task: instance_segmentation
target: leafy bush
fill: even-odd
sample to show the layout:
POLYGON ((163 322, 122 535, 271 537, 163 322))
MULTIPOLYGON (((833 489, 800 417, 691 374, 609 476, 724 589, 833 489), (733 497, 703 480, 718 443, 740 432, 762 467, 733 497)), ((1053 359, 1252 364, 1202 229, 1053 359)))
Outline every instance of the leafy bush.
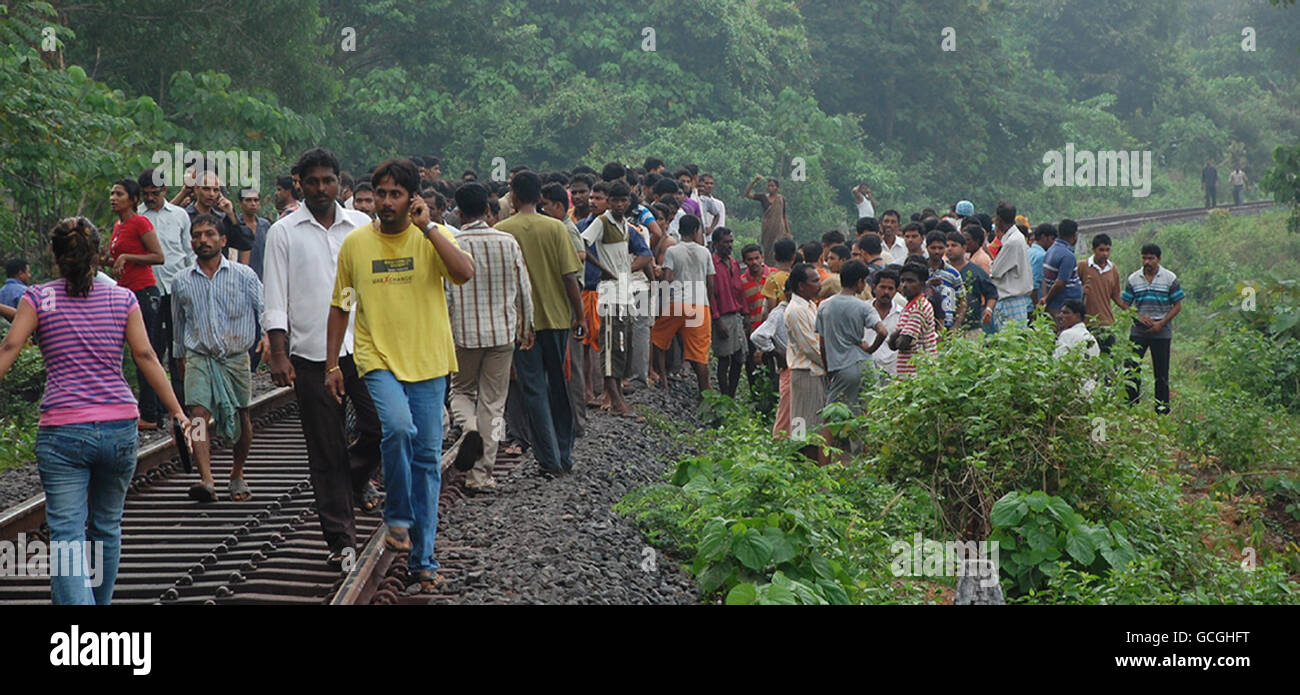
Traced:
POLYGON ((1084 570, 1123 566, 1134 558, 1134 551, 1121 523, 1113 521, 1107 526, 1089 524, 1062 499, 1039 491, 1024 493, 1019 491, 1008 493, 995 504, 992 511, 993 530, 989 540, 999 542, 1000 569, 1016 582, 1016 587, 1022 592, 1041 586, 1045 579, 1054 576, 1072 563, 1059 560, 1073 560, 1072 566, 1084 570))
POLYGON ((0 417, 8 417, 23 413, 29 413, 35 410, 34 404, 41 398, 45 387, 46 373, 42 357, 38 349, 30 345, 22 350, 8 373, 0 383, 0 417))

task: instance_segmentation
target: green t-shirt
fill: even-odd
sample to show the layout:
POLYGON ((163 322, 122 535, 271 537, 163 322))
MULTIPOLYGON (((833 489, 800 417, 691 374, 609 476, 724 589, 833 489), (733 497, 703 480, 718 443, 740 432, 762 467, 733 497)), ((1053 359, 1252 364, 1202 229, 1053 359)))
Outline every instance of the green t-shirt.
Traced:
POLYGON ((495 228, 512 235, 520 245, 532 285, 533 302, 535 307, 534 330, 569 329, 572 317, 563 279, 564 275, 579 272, 582 268, 564 223, 543 214, 517 214, 498 223, 495 228))

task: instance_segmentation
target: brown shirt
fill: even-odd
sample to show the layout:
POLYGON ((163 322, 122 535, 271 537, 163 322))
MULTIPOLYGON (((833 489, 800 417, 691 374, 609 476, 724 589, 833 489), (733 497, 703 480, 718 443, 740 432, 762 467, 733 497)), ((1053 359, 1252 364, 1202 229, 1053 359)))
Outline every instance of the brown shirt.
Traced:
POLYGON ((1077 271, 1083 286, 1084 301, 1088 317, 1094 317, 1096 325, 1109 326, 1114 323, 1112 302, 1118 302, 1121 296, 1123 281, 1118 270, 1112 262, 1104 274, 1089 263, 1091 256, 1078 261, 1077 271))

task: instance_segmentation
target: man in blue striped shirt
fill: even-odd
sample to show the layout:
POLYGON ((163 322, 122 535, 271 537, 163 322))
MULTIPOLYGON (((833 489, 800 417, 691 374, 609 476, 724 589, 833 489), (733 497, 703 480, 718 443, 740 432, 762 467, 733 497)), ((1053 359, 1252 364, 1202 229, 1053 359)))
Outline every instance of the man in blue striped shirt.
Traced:
POLYGON ((1140 395, 1140 367, 1147 350, 1151 350, 1158 413, 1165 414, 1169 412, 1170 391, 1169 386, 1169 367, 1172 332, 1171 322, 1180 311, 1184 294, 1174 273, 1161 266, 1161 248, 1155 244, 1146 244, 1141 249, 1142 269, 1134 272, 1128 278, 1119 303, 1124 310, 1134 306, 1138 315, 1131 329, 1130 338, 1134 345, 1136 358, 1127 360, 1127 366, 1131 373, 1130 382, 1127 386, 1130 403, 1138 403, 1140 395))
POLYGON ((256 340, 258 321, 264 310, 263 287, 251 267, 229 261, 222 253, 227 241, 220 220, 213 215, 199 214, 191 222, 191 242, 198 263, 182 271, 172 283, 172 310, 175 329, 173 350, 184 379, 185 400, 191 417, 203 424, 197 428, 192 447, 202 480, 190 489, 190 497, 204 503, 217 499, 210 463, 210 436, 218 433, 234 444, 229 493, 232 501, 246 501, 252 496, 242 473, 251 445, 251 422, 248 410, 251 394, 249 351, 256 340))

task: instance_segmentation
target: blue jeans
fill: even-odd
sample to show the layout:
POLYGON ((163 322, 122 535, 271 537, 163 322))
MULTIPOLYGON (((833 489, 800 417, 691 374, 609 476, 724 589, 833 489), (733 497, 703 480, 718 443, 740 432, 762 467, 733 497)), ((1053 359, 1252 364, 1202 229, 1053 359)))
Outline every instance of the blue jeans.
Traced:
POLYGON ((573 466, 571 455, 574 438, 574 421, 564 376, 564 363, 569 333, 568 329, 536 331, 534 346, 528 350, 514 349, 514 364, 517 382, 522 392, 528 418, 535 441, 531 442, 535 458, 542 469, 552 473, 572 470, 573 466))
POLYGON ((135 470, 137 451, 137 425, 134 419, 39 427, 35 447, 38 469, 46 495, 46 516, 51 532, 51 540, 80 544, 86 540, 102 543, 102 563, 88 572, 83 557, 71 577, 51 567, 52 600, 55 605, 108 605, 111 601, 121 553, 121 521, 127 489, 135 470))
POLYGON ((383 521, 389 526, 409 529, 412 546, 408 566, 413 571, 435 570, 440 566, 433 557, 441 482, 440 459, 443 434, 443 408, 448 380, 446 376, 419 382, 400 382, 389 370, 375 370, 364 375, 363 379, 376 408, 382 431, 381 450, 386 498, 383 521))

